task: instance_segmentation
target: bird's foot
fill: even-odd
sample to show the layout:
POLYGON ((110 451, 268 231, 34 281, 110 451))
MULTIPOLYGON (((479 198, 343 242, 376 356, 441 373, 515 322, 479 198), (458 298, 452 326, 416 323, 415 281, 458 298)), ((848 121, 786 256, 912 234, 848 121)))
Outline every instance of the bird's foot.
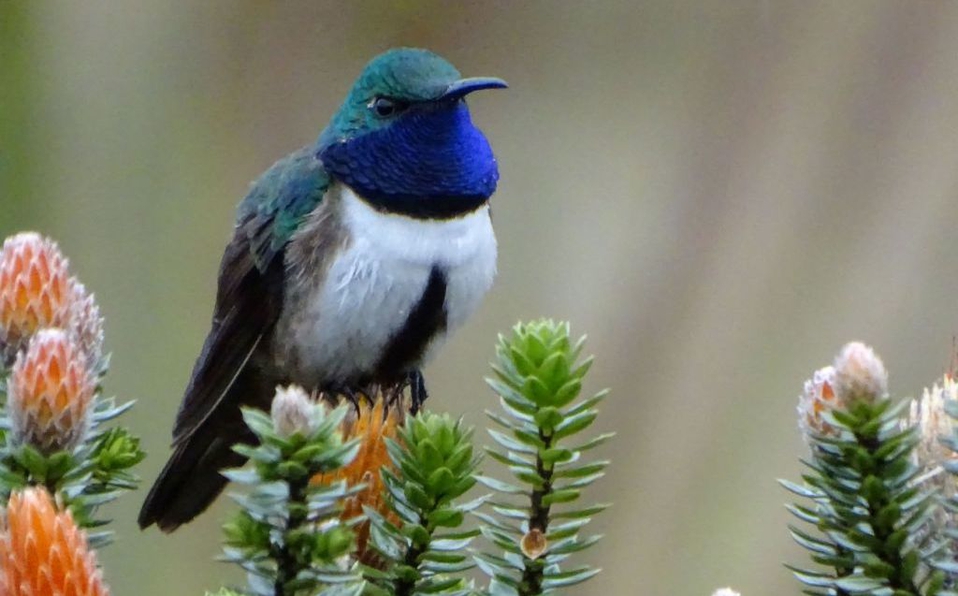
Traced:
POLYGON ((371 404, 378 396, 384 400, 387 408, 395 407, 404 408, 404 391, 408 387, 410 391, 410 397, 408 413, 415 416, 420 410, 428 395, 422 371, 417 369, 404 374, 399 380, 382 384, 344 383, 336 383, 328 385, 324 388, 324 392, 334 404, 344 400, 350 403, 356 411, 360 411, 361 400, 365 399, 371 404))
POLYGON ((360 409, 360 402, 363 397, 367 395, 367 389, 353 384, 338 383, 327 386, 325 393, 333 399, 335 405, 344 399, 352 406, 354 410, 358 413, 360 409))
POLYGON ((428 393, 425 385, 424 376, 419 368, 407 373, 406 383, 410 388, 411 403, 410 406, 410 414, 415 415, 419 412, 423 404, 428 397, 428 393))

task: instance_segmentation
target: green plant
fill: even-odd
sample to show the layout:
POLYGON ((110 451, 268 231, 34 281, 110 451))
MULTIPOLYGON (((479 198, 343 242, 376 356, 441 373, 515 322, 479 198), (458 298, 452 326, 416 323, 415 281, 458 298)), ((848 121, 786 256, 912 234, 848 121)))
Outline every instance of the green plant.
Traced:
POLYGON ((255 410, 244 410, 243 419, 256 436, 259 445, 237 445, 234 449, 254 462, 251 468, 224 472, 231 481, 251 487, 248 493, 233 496, 242 508, 225 527, 226 537, 225 560, 237 563, 248 572, 250 591, 255 594, 273 595, 313 594, 326 585, 323 594, 360 593, 362 584, 352 565, 340 566, 338 560, 351 552, 354 537, 350 526, 339 521, 342 500, 357 490, 342 481, 325 486, 309 483, 312 477, 344 467, 356 456, 358 440, 343 441, 339 427, 346 414, 345 406, 329 411, 323 404, 313 402, 298 386, 276 392, 271 416, 255 410))
POLYGON ((246 410, 244 416, 260 445, 236 447, 253 461, 252 468, 228 472, 230 478, 249 487, 250 493, 237 498, 241 509, 227 526, 226 557, 248 571, 248 591, 254 594, 362 594, 370 596, 404 596, 434 594, 544 594, 585 581, 599 571, 584 565, 568 565, 568 558, 597 542, 598 536, 579 537, 580 531, 605 505, 580 504, 583 490, 602 476, 608 461, 586 459, 587 452, 608 440, 611 434, 579 438, 594 423, 606 391, 580 400, 582 384, 592 358, 580 359, 584 338, 572 343, 568 324, 540 321, 516 326, 511 336, 500 338, 490 386, 499 394, 503 413, 488 413, 501 429, 489 430, 498 447, 486 449, 492 460, 505 464, 514 479, 508 482, 477 474, 480 461, 473 445, 473 430, 449 415, 421 411, 417 416, 393 417, 404 398, 391 390, 373 388, 346 406, 330 411, 328 394, 313 399, 297 388, 279 389, 270 414, 246 410), (465 573, 476 564, 492 578, 487 586, 477 586, 465 573), (463 499, 478 480, 494 494, 463 499), (482 552, 470 551, 473 539, 481 533, 490 543, 482 552), (362 518, 347 515, 361 504, 362 518))
POLYGON ((832 366, 821 370, 807 384, 799 408, 801 423, 811 451, 801 485, 782 480, 780 484, 807 503, 788 505, 789 512, 818 533, 790 525, 791 536, 810 553, 812 561, 828 570, 812 570, 789 566, 806 588, 804 593, 820 595, 872 594, 878 596, 929 596, 942 593, 945 574, 925 564, 939 547, 927 540, 926 528, 935 512, 933 493, 919 480, 921 470, 913 456, 918 440, 915 428, 902 424, 901 414, 907 403, 894 404, 887 394, 887 374, 881 362, 871 349, 859 343, 847 344, 832 366))
POLYGON ((448 416, 425 412, 409 419, 395 440, 387 439, 387 447, 393 466, 382 470, 389 507, 399 522, 394 524, 377 510, 367 507, 365 511, 371 522, 371 541, 385 563, 382 570, 368 568, 365 576, 377 589, 370 593, 397 596, 417 594, 468 594, 470 589, 460 574, 473 566, 468 555, 463 553, 479 530, 461 530, 465 517, 482 503, 483 498, 466 503, 456 502, 476 483, 473 474, 480 460, 473 455, 472 431, 448 416))
POLYGON ((500 336, 490 386, 498 394, 505 416, 491 411, 487 414, 502 430, 489 430, 497 446, 486 450, 491 457, 507 467, 514 481, 503 481, 484 476, 478 479, 499 495, 490 505, 493 512, 481 514, 483 535, 504 553, 484 552, 477 557, 480 567, 492 578, 491 591, 526 596, 577 584, 594 576, 599 570, 583 565, 562 569, 569 556, 593 545, 600 536, 579 537, 580 530, 608 505, 578 505, 583 490, 604 475, 607 460, 587 461, 583 455, 612 437, 611 432, 582 440, 578 435, 590 427, 598 415, 597 407, 607 395, 606 390, 579 401, 583 379, 592 364, 592 357, 579 361, 585 338, 572 342, 568 324, 545 320, 515 326, 510 337, 500 336))

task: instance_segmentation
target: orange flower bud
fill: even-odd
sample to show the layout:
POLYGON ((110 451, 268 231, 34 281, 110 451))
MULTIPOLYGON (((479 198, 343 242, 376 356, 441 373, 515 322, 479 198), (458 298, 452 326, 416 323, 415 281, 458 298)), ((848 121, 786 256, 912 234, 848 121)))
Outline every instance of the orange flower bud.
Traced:
MULTIPOLYGON (((311 481, 315 484, 328 484, 344 479, 349 487, 365 484, 364 490, 345 500, 341 520, 348 520, 363 514, 363 506, 372 508, 395 523, 399 522, 384 497, 384 486, 380 472, 383 467, 393 467, 384 441, 388 438, 395 439, 398 427, 403 423, 404 414, 401 406, 386 406, 387 397, 380 393, 374 397, 374 405, 364 398, 341 425, 344 441, 359 437, 361 441, 359 451, 350 464, 334 472, 315 476, 311 481)), ((358 560, 369 565, 377 565, 378 558, 372 549, 366 549, 369 538, 369 522, 365 521, 356 528, 358 560)))
POLYGON ((29 337, 43 327, 67 327, 71 312, 72 294, 68 271, 68 261, 61 253, 56 243, 32 231, 15 235, 5 240, 0 251, 0 346, 8 363, 24 345, 29 337))
POLYGON ((16 444, 29 443, 44 453, 73 449, 84 439, 89 428, 89 411, 95 389, 95 379, 88 369, 85 356, 71 337, 62 329, 45 329, 37 333, 30 342, 26 351, 19 354, 13 367, 9 382, 9 411, 13 439, 16 444))
POLYGON ((50 494, 43 488, 35 487, 12 493, 0 525, 0 594, 7 596, 108 596, 109 590, 103 581, 96 559, 95 552, 88 548, 86 536, 77 526, 69 511, 57 511, 50 494))

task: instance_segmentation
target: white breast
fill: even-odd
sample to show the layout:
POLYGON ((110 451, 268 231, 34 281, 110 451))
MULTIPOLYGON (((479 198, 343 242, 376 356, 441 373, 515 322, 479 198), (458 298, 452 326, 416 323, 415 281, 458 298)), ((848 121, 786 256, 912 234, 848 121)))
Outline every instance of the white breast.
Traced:
MULTIPOLYGON (((447 316, 446 333, 454 331, 473 313, 491 286, 496 270, 496 243, 487 206, 460 218, 449 220, 423 220, 377 211, 347 188, 342 188, 340 209, 343 224, 350 237, 349 245, 330 266, 324 283, 308 302, 309 316, 294 330, 297 359, 308 375, 325 383, 350 381, 371 373, 391 337, 401 328, 421 297, 433 268, 439 268, 446 276, 445 308, 447 316)), ((436 337, 427 349, 427 358, 444 338, 436 337)))

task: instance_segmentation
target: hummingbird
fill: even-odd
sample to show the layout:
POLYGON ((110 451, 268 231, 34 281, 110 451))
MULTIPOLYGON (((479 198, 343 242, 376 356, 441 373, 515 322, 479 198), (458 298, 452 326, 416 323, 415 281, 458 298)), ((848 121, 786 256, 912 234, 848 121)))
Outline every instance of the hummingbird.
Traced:
POLYGON ((212 324, 194 368, 174 423, 172 454, 144 502, 138 520, 142 529, 154 524, 167 533, 202 513, 227 485, 221 469, 241 466, 245 458, 231 450, 233 444, 256 441, 242 420, 240 406, 268 409, 277 386, 293 383, 318 391, 346 392, 372 384, 411 383, 413 408, 426 397, 421 368, 449 335, 475 311, 492 284, 496 271, 497 247, 488 205, 499 178, 496 159, 484 134, 473 125, 465 98, 475 91, 507 87, 503 79, 488 77, 465 78, 445 59, 424 49, 398 48, 371 59, 316 142, 281 158, 254 182, 238 208, 234 232, 221 261, 212 324))

